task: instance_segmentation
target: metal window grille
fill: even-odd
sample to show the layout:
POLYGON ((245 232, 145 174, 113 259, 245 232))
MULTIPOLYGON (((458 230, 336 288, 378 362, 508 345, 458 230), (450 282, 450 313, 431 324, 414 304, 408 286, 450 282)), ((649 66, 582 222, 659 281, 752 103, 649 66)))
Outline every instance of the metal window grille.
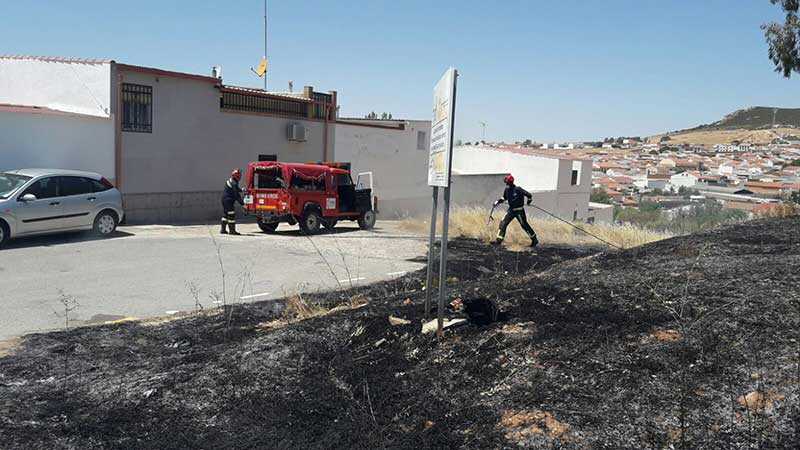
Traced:
POLYGON ((152 133, 152 87, 148 86, 125 83, 123 83, 122 90, 122 131, 152 133))
POLYGON ((428 150, 425 148, 426 138, 426 132, 422 131, 418 131, 417 136, 417 149, 420 150, 428 150))
MULTIPOLYGON (((272 114, 280 116, 296 118, 302 118, 325 119, 326 109, 326 105, 297 101, 289 98, 285 99, 264 96, 245 93, 223 91, 220 98, 220 108, 229 110, 262 113, 272 114)), ((312 99, 318 102, 325 102, 328 106, 332 101, 332 95, 315 93, 312 99)))

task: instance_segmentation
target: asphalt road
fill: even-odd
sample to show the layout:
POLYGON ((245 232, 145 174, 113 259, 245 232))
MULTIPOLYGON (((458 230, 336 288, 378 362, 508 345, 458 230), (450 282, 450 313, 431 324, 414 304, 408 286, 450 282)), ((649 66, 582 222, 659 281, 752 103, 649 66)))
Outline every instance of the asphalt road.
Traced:
POLYGON ((300 235, 296 227, 282 225, 274 235, 263 234, 253 224, 240 224, 241 236, 219 236, 217 226, 121 226, 115 238, 99 239, 86 234, 59 235, 13 240, 0 253, 0 340, 32 332, 64 328, 64 297, 74 301, 79 305, 68 314, 73 324, 95 323, 131 317, 144 318, 195 310, 195 298, 207 309, 218 306, 221 300, 224 269, 226 302, 249 302, 279 298, 291 293, 333 289, 388 279, 418 269, 424 265, 407 260, 426 254, 427 239, 402 232, 395 222, 379 222, 374 230, 361 232, 355 224, 344 223, 337 226, 336 233, 324 233, 308 238, 300 235))

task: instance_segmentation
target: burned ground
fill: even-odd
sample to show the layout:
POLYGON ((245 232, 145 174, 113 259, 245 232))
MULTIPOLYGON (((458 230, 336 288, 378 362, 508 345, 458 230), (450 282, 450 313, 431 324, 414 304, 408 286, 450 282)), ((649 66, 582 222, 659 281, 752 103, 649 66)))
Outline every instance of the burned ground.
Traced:
POLYGON ((800 218, 752 222, 618 252, 557 247, 514 253, 463 240, 452 242, 448 299, 455 300, 446 317, 485 318, 495 304, 502 320, 485 326, 473 322, 446 330, 442 339, 422 334, 424 273, 349 291, 306 297, 308 303, 330 307, 358 299, 366 305, 288 324, 272 322, 279 313, 263 304, 232 305, 224 312, 197 314, 166 322, 116 324, 27 336, 11 355, 0 359, 0 447, 11 449, 173 449, 582 448, 758 448, 795 449, 800 431, 800 241, 800 218), (390 324, 389 316, 409 320, 390 324))

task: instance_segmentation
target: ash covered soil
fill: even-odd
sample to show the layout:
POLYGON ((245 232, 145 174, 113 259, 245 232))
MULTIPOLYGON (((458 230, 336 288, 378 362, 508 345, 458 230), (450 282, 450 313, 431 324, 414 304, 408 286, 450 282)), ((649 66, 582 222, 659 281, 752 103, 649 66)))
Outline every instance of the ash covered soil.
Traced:
POLYGON ((365 305, 283 325, 275 318, 292 316, 262 303, 239 305, 169 321, 107 325, 25 336, 18 347, 0 361, 0 449, 304 449, 547 448, 586 449, 740 448, 797 449, 800 434, 800 217, 751 222, 617 252, 558 247, 516 253, 461 239, 450 244, 450 275, 447 318, 468 317, 468 323, 446 330, 443 338, 422 334, 424 273, 348 291, 305 297, 310 306, 365 305))

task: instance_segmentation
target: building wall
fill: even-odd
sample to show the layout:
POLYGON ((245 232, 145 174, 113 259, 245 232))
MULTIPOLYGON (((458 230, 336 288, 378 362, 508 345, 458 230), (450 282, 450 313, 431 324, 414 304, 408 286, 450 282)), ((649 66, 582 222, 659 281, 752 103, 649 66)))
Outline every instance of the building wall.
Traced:
POLYGON ((62 115, 27 112, 0 112, 0 170, 20 168, 56 168, 88 171, 100 173, 113 182, 114 176, 114 126, 113 119, 79 115, 62 115))
POLYGON ((589 215, 588 220, 593 220, 594 223, 605 223, 609 224, 613 222, 614 206, 605 204, 594 203, 590 202, 589 205, 589 215))
MULTIPOLYGON (((454 154, 453 169, 461 174, 458 179, 481 180, 480 184, 473 180, 467 187, 460 187, 454 181, 454 191, 462 203, 469 203, 474 200, 485 206, 503 194, 502 176, 506 173, 513 173, 517 184, 532 193, 535 205, 563 219, 584 221, 589 217, 588 206, 592 184, 591 161, 551 157, 511 152, 478 147, 463 146, 457 148, 454 154), (572 169, 579 171, 578 181, 577 185, 572 185, 572 169), (486 198, 486 191, 493 193, 490 200, 486 198)), ((535 217, 547 217, 547 213, 529 207, 529 214, 535 217)))
POLYGON ((35 59, 18 59, 0 58, 0 103, 31 106, 41 106, 56 110, 108 118, 111 110, 111 66, 109 62, 96 63, 59 61, 35 59))
POLYGON ((388 123, 403 124, 405 129, 356 125, 340 122, 335 125, 336 147, 333 160, 352 163, 353 178, 360 172, 372 171, 375 191, 379 198, 381 216, 385 218, 389 218, 420 214, 431 211, 431 188, 427 184, 428 162, 428 151, 430 143, 430 121, 397 121, 388 123), (423 132, 425 137, 419 149, 418 142, 418 132, 423 132))
POLYGON ((684 172, 684 173, 673 175, 670 179, 669 183, 677 188, 682 187, 691 187, 698 183, 698 179, 696 176, 684 172))
MULTIPOLYGON (((279 161, 301 162, 322 160, 325 137, 325 123, 321 121, 301 120, 254 114, 227 112, 219 108, 219 92, 212 82, 126 71, 122 73, 123 82, 153 86, 153 133, 122 132, 121 160, 122 174, 121 184, 127 213, 131 222, 172 221, 199 221, 219 218, 219 195, 232 168, 246 168, 248 162, 257 160, 259 154, 276 154, 279 161), (307 142, 292 142, 287 139, 287 126, 292 123, 299 123, 308 128, 307 142)), ((328 123, 328 155, 334 155, 335 127, 328 123)))
MULTIPOLYGON (((556 190, 538 191, 531 191, 533 198, 532 204, 536 207, 526 207, 527 214, 531 217, 552 219, 544 210, 566 220, 573 220, 577 212, 577 221, 584 221, 590 217, 588 205, 589 195, 581 192, 561 192, 556 190)), ((452 185, 452 201, 455 206, 491 208, 492 203, 503 195, 504 186, 502 182, 498 183, 498 175, 492 174, 483 174, 481 175, 454 175, 452 185)), ((503 214, 507 207, 506 205, 501 205, 498 210, 503 214)), ((430 212, 430 205, 426 211, 430 212)))
MULTIPOLYGON (((467 146, 459 146, 454 149, 453 162, 453 170, 463 174, 499 174, 512 173, 517 180, 517 184, 528 190, 556 190, 558 183, 558 169, 559 159, 481 147, 467 146)), ((587 171, 590 180, 591 165, 587 171)))

